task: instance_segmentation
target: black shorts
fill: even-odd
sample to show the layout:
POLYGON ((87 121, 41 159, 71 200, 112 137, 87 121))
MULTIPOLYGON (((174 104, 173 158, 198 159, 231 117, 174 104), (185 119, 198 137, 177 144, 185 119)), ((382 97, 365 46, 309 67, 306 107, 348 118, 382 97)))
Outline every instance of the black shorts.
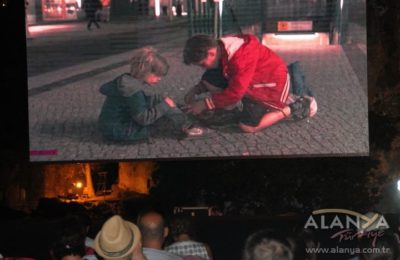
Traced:
POLYGON ((218 68, 219 69, 210 69, 206 71, 203 75, 201 79, 202 80, 206 81, 212 85, 218 88, 225 89, 228 85, 228 80, 223 76, 222 71, 222 70, 218 68))
POLYGON ((261 119, 266 113, 270 112, 272 111, 260 103, 253 100, 245 96, 242 100, 243 106, 243 110, 241 114, 241 117, 240 122, 248 125, 257 126, 261 119))

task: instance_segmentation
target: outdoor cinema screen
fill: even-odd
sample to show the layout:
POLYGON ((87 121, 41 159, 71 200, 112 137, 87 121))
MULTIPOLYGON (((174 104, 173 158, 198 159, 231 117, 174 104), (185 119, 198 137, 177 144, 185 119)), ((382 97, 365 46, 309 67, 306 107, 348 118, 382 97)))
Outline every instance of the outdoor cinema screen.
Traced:
MULTIPOLYGON (((51 2, 29 0, 26 9, 30 161, 36 162, 159 159, 269 157, 364 156, 369 154, 367 84, 366 16, 366 0, 232 0, 206 1, 198 0, 176 1, 157 1, 101 0, 97 8, 84 1, 55 0, 51 2), (186 65, 183 61, 183 52, 187 39, 202 33, 213 39, 225 37, 216 48, 215 59, 211 65, 222 70, 217 70, 222 85, 212 89, 206 84, 196 87, 192 95, 187 95, 201 80, 205 70, 202 66, 186 65), (134 51, 147 46, 155 48, 169 65, 168 73, 160 79, 134 75, 130 65, 134 51), (250 38, 259 42, 257 49, 244 49, 250 38), (287 74, 285 70, 291 64, 301 65, 287 74), (279 81, 278 66, 284 73, 285 82, 279 81), (265 55, 265 46, 273 53, 274 57, 265 55), (256 50, 263 50, 264 56, 260 55, 256 50), (193 103, 185 103, 190 96, 193 103), (249 70, 247 64, 256 64, 249 70), (277 61, 285 65, 279 67, 277 61)), ((133 71, 143 65, 153 64, 153 73, 165 73, 165 64, 155 70, 154 57, 133 62, 133 71)))

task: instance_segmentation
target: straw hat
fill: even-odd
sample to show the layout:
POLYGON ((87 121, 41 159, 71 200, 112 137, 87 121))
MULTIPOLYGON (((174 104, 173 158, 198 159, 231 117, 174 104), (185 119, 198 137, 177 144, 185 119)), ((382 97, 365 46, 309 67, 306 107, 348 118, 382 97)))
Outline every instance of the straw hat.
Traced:
POLYGON ((114 215, 114 216, 108 219, 103 225, 101 229, 96 236, 94 243, 95 247, 95 251, 102 257, 106 259, 111 259, 115 260, 124 258, 130 254, 136 247, 139 243, 141 239, 141 235, 139 230, 137 226, 131 222, 125 221, 118 215, 114 215))

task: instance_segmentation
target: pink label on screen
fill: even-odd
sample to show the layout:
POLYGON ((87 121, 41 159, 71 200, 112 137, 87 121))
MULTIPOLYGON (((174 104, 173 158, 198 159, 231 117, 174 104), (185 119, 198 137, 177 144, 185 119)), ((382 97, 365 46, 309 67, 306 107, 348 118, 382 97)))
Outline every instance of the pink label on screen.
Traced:
POLYGON ((41 156, 52 155, 56 155, 58 154, 58 150, 54 149, 55 150, 31 150, 30 153, 31 156, 41 156))

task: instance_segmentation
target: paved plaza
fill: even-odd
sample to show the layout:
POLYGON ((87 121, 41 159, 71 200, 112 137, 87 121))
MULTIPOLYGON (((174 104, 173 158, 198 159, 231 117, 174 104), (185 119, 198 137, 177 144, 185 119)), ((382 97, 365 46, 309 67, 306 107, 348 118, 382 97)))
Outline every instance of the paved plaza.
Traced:
MULTIPOLYGON (((305 71, 307 81, 315 93, 318 103, 318 114, 310 119, 297 122, 283 121, 255 134, 242 133, 237 126, 213 129, 204 137, 179 140, 172 135, 164 134, 153 137, 151 141, 134 144, 113 143, 103 140, 96 127, 96 122, 105 97, 99 93, 99 88, 102 84, 127 71, 130 52, 125 52, 32 76, 28 78, 29 125, 31 161, 70 161, 105 160, 187 158, 191 157, 204 158, 218 157, 223 158, 254 157, 311 156, 366 155, 369 149, 368 140, 367 86, 361 84, 342 48, 337 45, 299 46, 293 45, 271 45, 270 47, 283 57, 286 62, 300 61, 305 71)), ((188 34, 185 27, 169 32, 168 39, 160 41, 155 45, 168 60, 170 67, 168 75, 156 86, 150 90, 172 97, 178 103, 183 103, 183 98, 188 89, 198 82, 203 71, 199 67, 185 65, 182 61, 182 48, 188 34)), ((52 37, 43 35, 41 40, 33 39, 30 44, 42 44, 52 37)), ((69 34, 83 36, 82 31, 69 34)), ((114 25, 122 28, 124 24, 114 25)), ((102 33, 108 33, 104 27, 102 33)))

